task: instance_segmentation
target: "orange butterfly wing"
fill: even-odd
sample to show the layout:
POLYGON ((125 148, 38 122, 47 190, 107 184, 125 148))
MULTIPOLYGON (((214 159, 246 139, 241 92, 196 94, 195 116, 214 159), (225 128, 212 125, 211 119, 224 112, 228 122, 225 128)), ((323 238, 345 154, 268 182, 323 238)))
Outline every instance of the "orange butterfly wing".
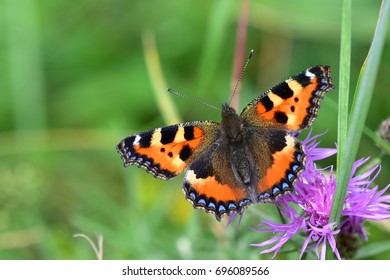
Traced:
POLYGON ((244 108, 241 114, 243 118, 253 125, 265 127, 274 126, 288 130, 293 131, 301 130, 312 124, 317 115, 323 95, 334 88, 331 78, 331 71, 329 66, 314 66, 288 79, 276 86, 272 88, 254 100, 244 108))
POLYGON ((116 147, 123 161, 125 167, 133 165, 143 168, 157 178, 165 180, 171 179, 181 173, 196 156, 209 142, 213 141, 213 133, 207 133, 214 130, 220 125, 210 121, 192 122, 169 126, 152 130, 129 136, 122 140, 116 147))
POLYGON ((197 157, 190 165, 185 175, 182 189, 185 194, 187 199, 193 204, 194 208, 201 208, 210 213, 213 213, 219 222, 222 216, 229 215, 232 211, 241 214, 243 209, 253 203, 248 197, 244 189, 239 187, 230 179, 234 179, 228 160, 221 161, 222 158, 228 158, 222 150, 218 151, 218 144, 210 147, 205 151, 205 155, 197 157))
POLYGON ((302 145, 299 140, 286 132, 288 131, 299 131, 311 125, 317 116, 321 101, 324 94, 334 88, 331 78, 331 71, 329 66, 314 66, 286 80, 278 85, 273 87, 262 95, 257 98, 245 107, 241 114, 242 118, 252 125, 259 127, 261 137, 253 142, 268 141, 267 147, 271 147, 270 158, 264 157, 264 150, 260 151, 253 146, 253 150, 258 162, 263 162, 266 169, 261 172, 258 185, 259 201, 272 201, 277 197, 293 190, 294 183, 298 176, 304 167, 305 153, 302 145), (266 140, 261 140, 267 134, 266 140), (270 132, 265 132, 267 127, 270 132), (282 129, 286 131, 281 133, 282 129))

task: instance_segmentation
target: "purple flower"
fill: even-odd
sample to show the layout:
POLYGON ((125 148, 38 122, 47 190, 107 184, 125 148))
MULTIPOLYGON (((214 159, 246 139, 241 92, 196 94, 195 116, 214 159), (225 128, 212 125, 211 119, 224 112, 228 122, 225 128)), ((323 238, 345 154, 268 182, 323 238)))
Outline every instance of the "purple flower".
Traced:
POLYGON ((335 223, 329 224, 329 218, 336 186, 336 182, 333 172, 333 168, 317 169, 315 162, 335 154, 337 149, 330 149, 318 148, 319 142, 315 141, 320 135, 311 137, 310 133, 303 142, 307 154, 305 168, 295 185, 296 194, 289 194, 277 200, 276 205, 286 223, 277 223, 267 220, 252 229, 259 232, 271 232, 275 235, 270 239, 263 242, 250 245, 259 247, 272 246, 260 252, 262 253, 274 252, 274 258, 281 248, 285 244, 292 238, 303 233, 305 238, 300 251, 300 258, 307 252, 314 251, 319 259, 325 259, 327 246, 328 244, 338 259, 341 259, 338 236, 359 236, 365 240, 367 236, 362 225, 365 219, 381 220, 390 218, 390 195, 384 195, 389 186, 378 192, 377 186, 373 188, 369 187, 379 173, 380 167, 376 166, 363 174, 355 176, 356 170, 369 159, 358 160, 354 163, 342 214, 342 222, 338 229, 334 229, 335 223))

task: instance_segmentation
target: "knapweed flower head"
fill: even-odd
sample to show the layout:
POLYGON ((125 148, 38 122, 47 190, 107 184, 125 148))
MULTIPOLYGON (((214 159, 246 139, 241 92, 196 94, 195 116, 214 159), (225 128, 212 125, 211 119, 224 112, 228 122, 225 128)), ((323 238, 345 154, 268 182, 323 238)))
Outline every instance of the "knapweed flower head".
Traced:
POLYGON ((333 201, 336 185, 336 180, 331 166, 321 170, 317 168, 315 162, 335 154, 337 149, 318 148, 319 143, 317 139, 321 134, 313 137, 309 134, 307 138, 302 142, 306 150, 307 160, 305 168, 295 185, 296 193, 287 195, 277 200, 276 204, 285 222, 279 223, 265 220, 253 230, 261 232, 270 232, 274 234, 272 238, 263 242, 250 245, 259 247, 272 246, 260 252, 265 253, 274 252, 275 257, 283 245, 296 235, 302 235, 304 240, 300 253, 300 258, 307 252, 314 251, 319 259, 325 259, 327 246, 328 244, 336 257, 341 260, 339 236, 360 236, 363 240, 368 239, 362 224, 366 220, 381 220, 390 218, 390 195, 384 195, 389 186, 379 191, 377 186, 370 188, 380 170, 380 166, 375 166, 363 174, 356 175, 357 169, 363 165, 368 159, 357 160, 354 164, 342 213, 342 224, 335 229, 335 223, 329 223, 329 217, 333 201))
POLYGON ((379 128, 376 133, 377 135, 378 136, 384 140, 390 143, 390 118, 389 116, 386 120, 382 121, 382 122, 379 128))

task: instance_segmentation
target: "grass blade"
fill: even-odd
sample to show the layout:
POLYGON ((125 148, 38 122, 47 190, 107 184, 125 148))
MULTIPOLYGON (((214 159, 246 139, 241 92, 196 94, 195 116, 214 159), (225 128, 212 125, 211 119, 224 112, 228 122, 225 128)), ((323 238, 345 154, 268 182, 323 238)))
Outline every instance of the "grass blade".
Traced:
POLYGON ((181 118, 175 105, 172 99, 172 95, 167 93, 168 92, 162 93, 162 90, 166 91, 168 87, 167 86, 161 67, 159 55, 156 46, 154 36, 151 32, 144 32, 142 35, 142 39, 144 51, 145 58, 149 75, 153 86, 155 98, 159 109, 164 120, 165 124, 172 124, 181 122, 181 118))
POLYGON ((235 3, 231 0, 219 0, 213 1, 213 5, 209 19, 205 43, 198 68, 197 81, 197 91, 199 94, 203 94, 208 91, 206 90, 212 80, 218 66, 219 54, 223 48, 223 44, 228 31, 232 5, 235 3))
MULTIPOLYGON (((44 83, 45 83, 41 45, 40 27, 38 11, 39 9, 37 1, 17 1, 9 0, 5 1, 4 10, 6 29, 6 36, 5 40, 7 47, 7 55, 9 59, 9 69, 6 70, 9 74, 11 86, 11 93, 13 96, 13 106, 15 126, 16 131, 28 129, 46 129, 47 123, 45 89, 44 83)), ((19 141, 25 141, 25 138, 19 141)))
POLYGON ((338 115, 338 137, 337 141, 339 150, 338 149, 337 165, 338 169, 341 165, 341 159, 345 150, 345 144, 347 137, 348 118, 349 108, 348 109, 349 101, 350 75, 351 53, 351 19, 352 15, 351 6, 351 0, 344 0, 343 5, 341 33, 340 63, 339 90, 338 115))
POLYGON ((335 222, 339 223, 352 167, 353 163, 355 159, 360 141, 372 96, 384 44, 390 9, 390 1, 384 0, 381 7, 373 40, 369 52, 363 65, 359 76, 349 119, 346 143, 341 153, 343 156, 339 161, 341 165, 339 171, 337 178, 337 188, 335 194, 330 217, 330 223, 335 222))
MULTIPOLYGON (((338 145, 337 168, 337 174, 340 174, 340 170, 344 156, 347 138, 349 103, 350 73, 351 49, 351 33, 352 28, 351 24, 352 10, 351 0, 344 0, 342 10, 341 38, 340 57, 339 95, 338 106, 338 132, 337 141, 338 145)), ((332 207, 332 211, 330 217, 330 223, 334 222, 334 218, 333 215, 336 208, 338 213, 342 208, 344 199, 334 199, 332 207)), ((346 193, 346 189, 347 185, 344 185, 345 188, 341 189, 339 184, 338 187, 339 193, 346 193)))

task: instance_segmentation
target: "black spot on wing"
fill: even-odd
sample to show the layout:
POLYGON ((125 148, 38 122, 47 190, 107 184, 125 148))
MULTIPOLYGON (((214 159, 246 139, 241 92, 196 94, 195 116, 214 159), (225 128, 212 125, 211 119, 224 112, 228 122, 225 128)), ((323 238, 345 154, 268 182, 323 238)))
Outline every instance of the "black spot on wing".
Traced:
POLYGON ((139 135, 140 137, 139 143, 140 147, 145 148, 150 147, 151 143, 152 135, 154 134, 150 133, 146 133, 148 134, 143 134, 139 135))
POLYGON ((319 76, 323 76, 324 74, 324 68, 319 66, 316 66, 312 67, 308 69, 309 71, 310 72, 317 76, 317 77, 319 76))
POLYGON ((184 146, 181 150, 179 156, 182 161, 185 161, 191 156, 192 152, 192 151, 189 145, 184 145, 184 146))
POLYGON ((311 80, 311 77, 309 77, 305 74, 306 72, 307 71, 303 72, 302 72, 292 77, 295 80, 300 84, 301 84, 302 87, 305 87, 309 85, 311 80))
POLYGON ((261 104, 265 107, 266 111, 269 111, 273 109, 274 105, 271 99, 267 96, 267 95, 263 97, 260 101, 261 104))
POLYGON ((161 129, 161 141, 159 141, 163 144, 167 144, 172 143, 175 137, 178 130, 178 127, 172 126, 168 126, 170 127, 165 127, 161 129))
POLYGON ((135 138, 135 136, 130 136, 132 137, 128 137, 123 140, 118 146, 119 147, 124 146, 124 148, 129 148, 130 146, 132 150, 134 148, 132 148, 135 138))
POLYGON ((275 94, 284 99, 287 99, 293 96, 294 92, 291 89, 286 82, 283 82, 278 85, 272 88, 271 91, 275 94))
POLYGON ((194 138, 194 127, 192 126, 185 126, 184 129, 184 138, 188 141, 193 140, 194 138))
POLYGON ((288 117, 284 112, 278 111, 276 112, 275 112, 274 116, 276 121, 281 124, 286 124, 288 120, 288 117))

